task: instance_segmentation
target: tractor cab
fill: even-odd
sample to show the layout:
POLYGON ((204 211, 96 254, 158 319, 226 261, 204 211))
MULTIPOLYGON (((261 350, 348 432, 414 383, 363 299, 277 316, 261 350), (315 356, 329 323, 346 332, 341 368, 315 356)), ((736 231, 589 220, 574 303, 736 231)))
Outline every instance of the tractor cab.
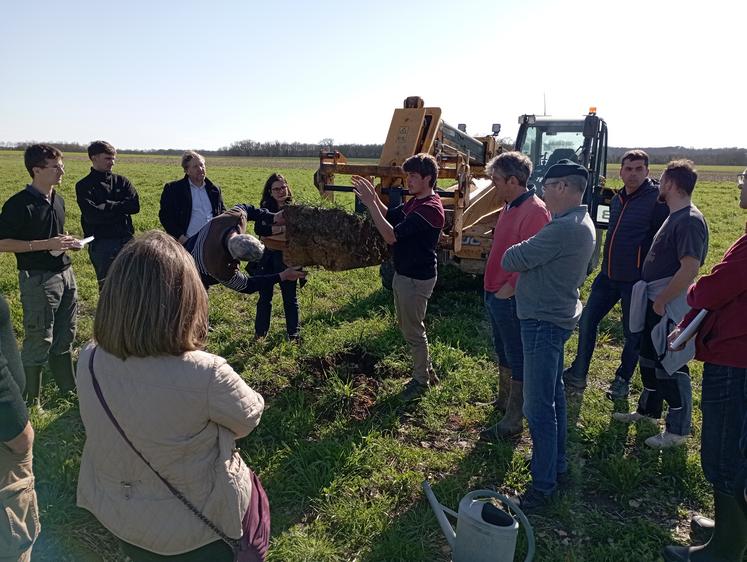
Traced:
POLYGON ((604 187, 606 172, 607 144, 607 126, 604 120, 597 116, 595 108, 591 108, 588 115, 576 118, 557 118, 549 116, 531 115, 522 115, 519 119, 520 128, 516 140, 515 149, 527 155, 533 163, 533 173, 528 182, 536 188, 538 195, 542 196, 542 186, 541 181, 547 169, 562 159, 568 159, 583 165, 589 170, 589 183, 584 198, 584 203, 588 206, 590 215, 598 229, 606 229, 609 219, 609 201, 612 195, 604 187))

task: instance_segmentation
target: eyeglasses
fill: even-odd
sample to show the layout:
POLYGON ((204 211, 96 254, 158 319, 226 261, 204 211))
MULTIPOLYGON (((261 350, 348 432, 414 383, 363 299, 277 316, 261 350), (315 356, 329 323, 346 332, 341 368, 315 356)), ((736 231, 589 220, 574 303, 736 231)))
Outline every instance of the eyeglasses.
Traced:
POLYGON ((280 187, 275 187, 271 188, 271 191, 274 192, 282 192, 287 190, 289 188, 286 186, 282 186, 280 187))
POLYGON ((547 181, 543 182, 543 187, 545 188, 553 186, 559 184, 564 183, 566 183, 561 180, 557 180, 553 181, 547 181))
POLYGON ((65 168, 63 164, 56 164, 58 165, 50 166, 43 166, 42 169, 55 169, 59 171, 64 171, 65 168))

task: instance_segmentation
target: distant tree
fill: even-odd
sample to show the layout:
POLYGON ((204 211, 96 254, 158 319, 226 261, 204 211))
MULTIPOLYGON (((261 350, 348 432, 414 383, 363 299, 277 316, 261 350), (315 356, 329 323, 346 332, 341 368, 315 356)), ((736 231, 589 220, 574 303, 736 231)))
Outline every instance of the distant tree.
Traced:
POLYGON ((320 148, 325 149, 332 150, 334 147, 334 139, 332 138, 324 138, 319 141, 320 148))

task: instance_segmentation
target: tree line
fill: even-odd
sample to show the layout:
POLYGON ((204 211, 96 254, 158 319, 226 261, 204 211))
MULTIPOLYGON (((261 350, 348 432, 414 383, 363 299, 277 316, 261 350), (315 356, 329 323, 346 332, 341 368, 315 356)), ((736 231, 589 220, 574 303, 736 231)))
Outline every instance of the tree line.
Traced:
MULTIPOLYGON (((332 138, 325 138, 316 143, 287 142, 277 141, 261 142, 248 139, 234 142, 217 150, 198 150, 201 154, 218 156, 291 157, 317 158, 321 150, 337 150, 349 158, 360 158, 379 159, 383 144, 336 144, 332 138)), ((689 158, 699 165, 724 165, 747 166, 747 148, 692 148, 676 146, 674 147, 642 147, 649 154, 652 164, 663 164, 677 158, 689 158)), ((181 155, 183 149, 123 149, 119 152, 131 154, 181 155)), ((64 152, 86 152, 87 145, 73 142, 51 142, 64 152)), ((19 142, 21 143, 0 142, 0 150, 22 150, 37 141, 19 142)), ((618 162, 628 147, 608 147, 608 162, 618 162)), ((501 139, 501 144, 506 144, 511 139, 501 139)))

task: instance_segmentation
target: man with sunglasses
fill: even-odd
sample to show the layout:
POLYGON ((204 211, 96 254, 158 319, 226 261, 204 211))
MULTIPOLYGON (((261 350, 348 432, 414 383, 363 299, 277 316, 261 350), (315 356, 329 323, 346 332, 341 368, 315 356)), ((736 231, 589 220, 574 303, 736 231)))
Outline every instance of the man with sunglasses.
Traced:
POLYGON ((543 180, 545 204, 553 219, 533 236, 508 248, 501 263, 504 270, 519 273, 516 289, 516 310, 520 323, 523 352, 523 411, 527 419, 532 440, 531 487, 518 498, 522 510, 538 508, 548 502, 567 473, 566 445, 567 431, 566 403, 562 377, 563 369, 564 345, 581 316, 582 304, 579 298, 579 288, 585 280, 588 264, 595 246, 595 227, 582 200, 588 181, 588 171, 582 166, 569 160, 562 160, 548 169, 543 180))
POLYGON ((75 389, 71 349, 76 329, 77 287, 67 250, 80 250, 80 240, 65 234, 65 203, 57 189, 64 175, 63 154, 55 147, 43 143, 28 146, 24 154, 25 166, 32 179, 31 183, 7 200, 0 213, 0 251, 15 253, 19 272, 19 284, 23 309, 24 338, 21 356, 26 377, 26 400, 30 403, 38 402, 41 385, 41 370, 47 362, 60 391, 67 392, 75 389))

